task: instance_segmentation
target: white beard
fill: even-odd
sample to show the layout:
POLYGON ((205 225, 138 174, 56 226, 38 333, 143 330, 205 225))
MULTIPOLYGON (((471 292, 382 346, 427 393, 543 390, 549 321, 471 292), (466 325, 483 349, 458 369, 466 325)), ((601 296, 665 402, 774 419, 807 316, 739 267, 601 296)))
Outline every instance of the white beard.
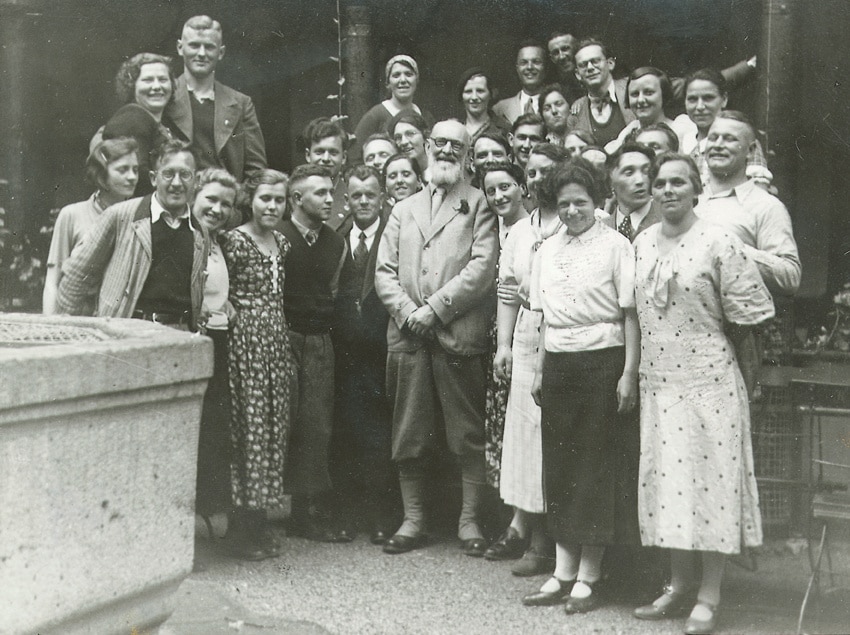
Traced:
POLYGON ((429 166, 430 170, 431 183, 438 186, 444 186, 451 187, 457 184, 462 179, 462 169, 459 163, 451 163, 433 159, 429 166))

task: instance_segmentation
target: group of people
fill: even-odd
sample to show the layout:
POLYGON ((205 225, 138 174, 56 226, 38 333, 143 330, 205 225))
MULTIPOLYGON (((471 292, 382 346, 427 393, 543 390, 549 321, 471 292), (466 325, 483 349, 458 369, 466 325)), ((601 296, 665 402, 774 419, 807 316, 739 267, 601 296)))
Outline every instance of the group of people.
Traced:
POLYGON ((292 501, 287 534, 328 542, 350 542, 354 534, 346 506, 369 516, 371 541, 391 555, 422 548, 429 541, 429 460, 438 452, 453 457, 460 475, 461 507, 456 531, 465 555, 512 561, 515 576, 552 575, 539 589, 521 599, 528 606, 563 604, 568 614, 598 607, 606 547, 669 549, 670 581, 656 601, 634 610, 639 619, 660 619, 687 614, 686 633, 714 631, 725 556, 759 544, 762 536, 750 436, 748 398, 759 363, 759 326, 774 314, 772 294, 793 294, 800 281, 800 266, 788 211, 767 189, 772 179, 750 120, 727 107, 728 86, 753 70, 755 59, 720 72, 707 68, 673 81, 657 67, 638 68, 625 79, 612 79, 615 60, 604 43, 556 31, 544 45, 524 41, 515 64, 522 91, 495 104, 491 77, 479 67, 465 72, 457 89, 464 113, 438 122, 414 103, 420 68, 410 55, 395 55, 384 67, 388 98, 363 116, 352 139, 339 120, 316 118, 303 130, 304 162, 288 175, 267 167, 262 136, 251 99, 215 81, 215 69, 225 52, 220 24, 205 15, 187 20, 177 45, 185 70, 175 81, 167 58, 143 52, 121 66, 115 85, 128 102, 96 133, 86 166, 95 194, 60 211, 54 234, 44 295, 44 312, 139 318, 207 334, 214 342, 215 368, 204 402, 199 443, 196 511, 203 517, 228 512, 225 546, 236 557, 254 561, 279 555, 282 544, 268 522, 267 511, 292 501), (482 530, 482 503, 493 486, 514 515, 494 542, 482 530), (544 86, 547 54, 560 82, 544 86), (675 99, 683 97, 685 114, 671 119, 675 99))

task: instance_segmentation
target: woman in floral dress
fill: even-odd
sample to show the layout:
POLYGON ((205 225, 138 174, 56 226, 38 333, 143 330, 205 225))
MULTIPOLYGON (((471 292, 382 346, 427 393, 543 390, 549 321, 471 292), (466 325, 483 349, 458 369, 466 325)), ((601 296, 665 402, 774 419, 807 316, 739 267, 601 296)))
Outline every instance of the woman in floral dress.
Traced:
POLYGON ((231 466, 233 505, 227 539, 232 554, 243 559, 258 560, 279 555, 279 544, 266 526, 266 509, 283 505, 284 496, 283 479, 290 419, 290 362, 289 335, 283 307, 284 262, 290 246, 286 238, 274 229, 283 217, 286 201, 288 177, 281 172, 266 169, 250 178, 244 185, 244 210, 250 214, 247 221, 226 236, 224 250, 230 281, 230 300, 237 314, 230 338, 230 380, 233 408, 232 426, 233 458, 231 466))

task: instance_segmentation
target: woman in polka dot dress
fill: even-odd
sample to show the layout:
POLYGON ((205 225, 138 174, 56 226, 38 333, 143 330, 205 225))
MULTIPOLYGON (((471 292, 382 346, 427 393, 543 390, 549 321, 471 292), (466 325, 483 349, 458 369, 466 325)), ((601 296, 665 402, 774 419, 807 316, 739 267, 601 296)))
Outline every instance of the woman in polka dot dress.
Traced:
POLYGON ((659 619, 685 613, 697 595, 685 633, 713 633, 726 554, 739 553, 742 547, 760 545, 762 537, 757 488, 754 476, 747 395, 732 344, 749 327, 774 315, 773 303, 753 260, 747 256, 740 241, 724 229, 697 218, 693 209, 701 189, 698 168, 688 156, 667 153, 657 157, 650 174, 654 198, 662 211, 662 221, 636 238, 636 300, 641 330, 640 396, 641 410, 641 445, 639 509, 642 544, 671 549, 671 583, 653 604, 636 609, 636 618, 659 619), (696 556, 701 555, 702 579, 695 582, 696 556))

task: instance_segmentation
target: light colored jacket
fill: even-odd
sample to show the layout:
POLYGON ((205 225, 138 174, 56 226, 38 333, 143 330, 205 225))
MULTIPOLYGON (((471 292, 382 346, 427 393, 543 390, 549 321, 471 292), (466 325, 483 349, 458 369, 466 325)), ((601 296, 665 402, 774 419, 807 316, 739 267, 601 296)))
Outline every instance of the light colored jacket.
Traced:
MULTIPOLYGON (((131 317, 148 276, 152 260, 151 221, 151 195, 140 198, 136 198, 116 204, 104 211, 101 219, 63 265, 63 276, 58 290, 57 305, 60 312, 75 315, 93 315, 101 317, 131 317)), ((194 246, 191 285, 192 319, 196 320, 201 310, 205 272, 209 250, 209 240, 205 229, 197 227, 193 230, 194 246)))
POLYGON ((424 346, 427 342, 402 328, 411 312, 427 303, 440 319, 435 333, 439 344, 449 353, 463 355, 479 354, 488 351, 490 326, 495 307, 495 281, 499 247, 496 216, 488 209, 483 193, 462 182, 447 193, 435 217, 431 223, 431 190, 427 187, 394 206, 379 246, 375 276, 375 288, 391 317, 387 334, 389 351, 412 351, 424 346))

